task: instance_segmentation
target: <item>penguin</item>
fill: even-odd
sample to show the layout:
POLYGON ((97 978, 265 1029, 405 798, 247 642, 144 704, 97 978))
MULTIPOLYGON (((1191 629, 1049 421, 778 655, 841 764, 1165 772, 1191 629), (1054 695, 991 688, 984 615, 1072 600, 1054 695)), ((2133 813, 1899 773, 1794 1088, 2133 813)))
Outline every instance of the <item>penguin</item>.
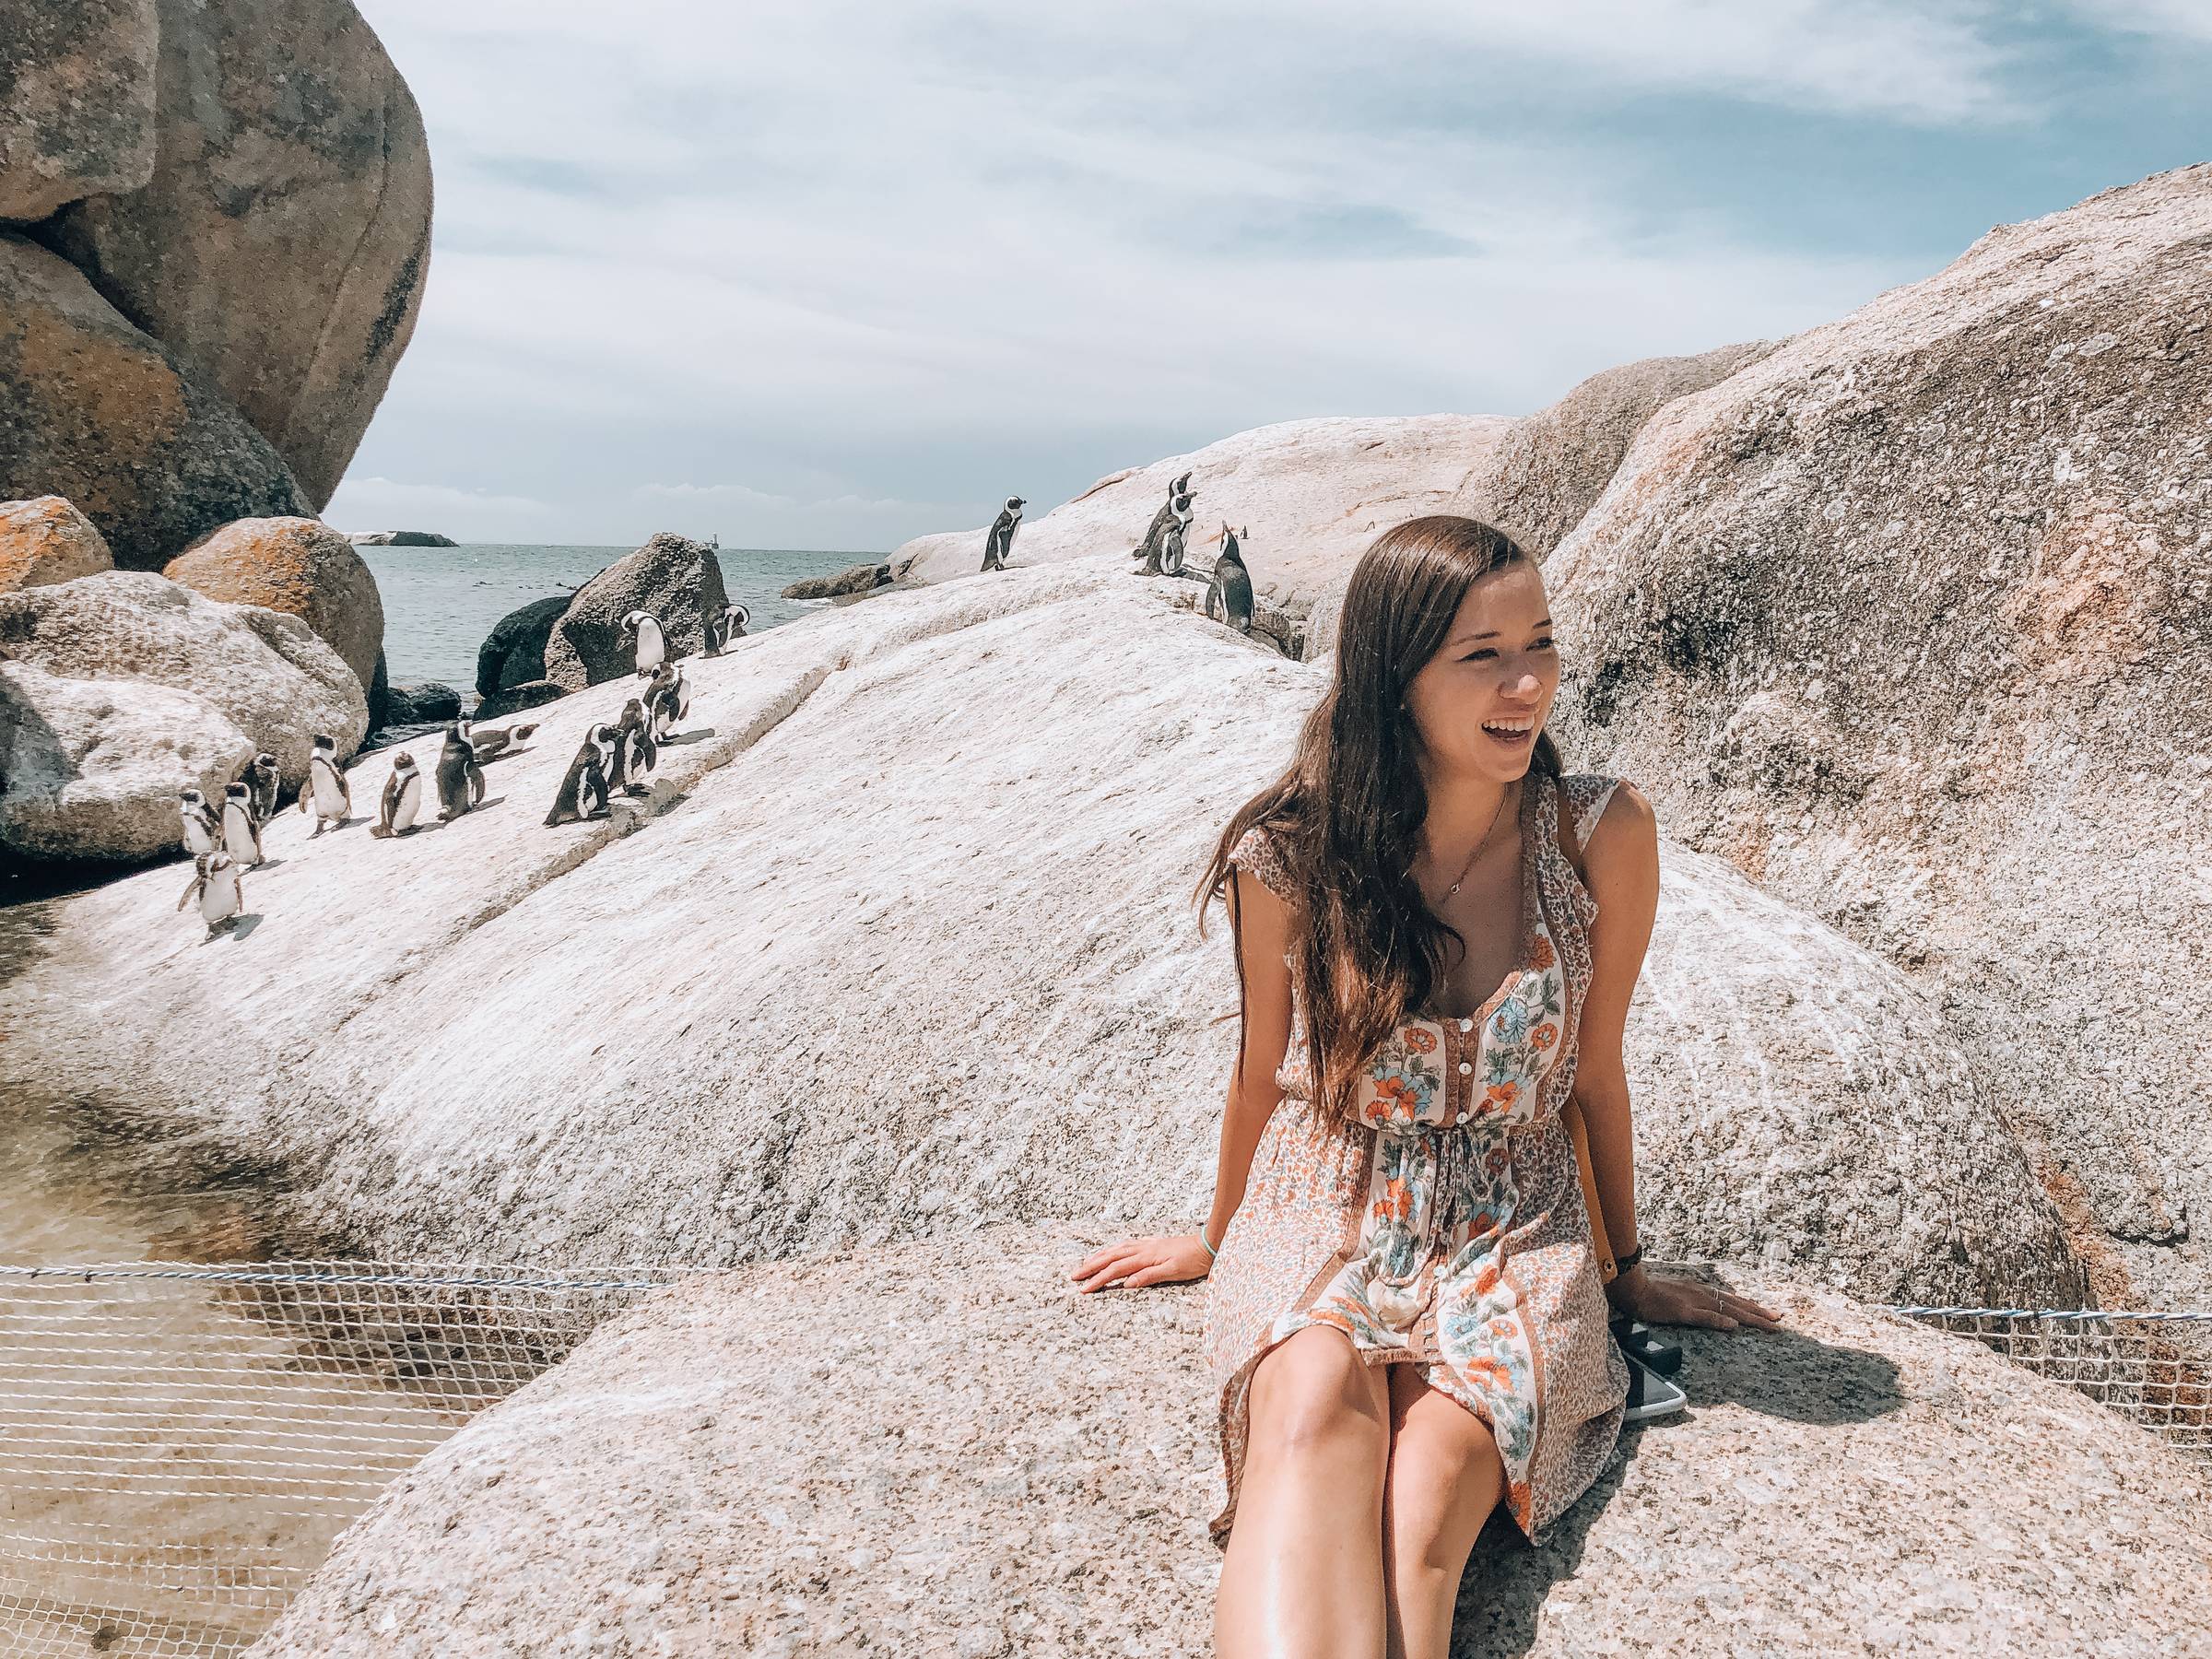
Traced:
POLYGON ((464 723, 457 720, 450 723, 437 764, 436 782, 441 806, 438 818, 446 822, 469 811, 483 799, 486 788, 484 773, 465 735, 464 723))
POLYGON ((526 742, 537 728, 537 723, 524 723, 509 727, 469 728, 468 737, 477 763, 481 765, 516 751, 516 747, 526 742))
POLYGON ((627 700, 615 731, 613 759, 606 771, 609 794, 618 788, 629 794, 642 794, 648 792, 643 777, 657 764, 657 750, 641 698, 633 697, 627 700))
POLYGON ((184 850, 198 859, 216 851, 222 836, 222 827, 219 816, 197 788, 186 788, 180 793, 180 815, 184 850))
POLYGON ((250 791, 244 782, 234 782, 227 786, 226 796, 221 808, 222 849, 238 865, 257 865, 264 860, 259 826, 253 818, 250 791))
POLYGON ((220 850, 195 858, 195 875, 176 905, 179 912, 196 899, 210 938, 233 923, 243 908, 241 870, 238 862, 220 850))
POLYGON ((641 609, 629 612, 621 620, 619 638, 625 643, 634 641, 636 653, 636 671, 639 677, 648 677, 665 659, 667 653, 665 641, 660 624, 649 612, 641 609))
POLYGON ((676 714, 674 694, 676 673, 672 665, 664 664, 645 688, 643 703, 647 717, 649 734, 656 745, 664 742, 673 726, 676 714))
POLYGON ((241 780, 248 784, 251 808, 258 824, 265 826, 275 815, 280 785, 280 776, 277 762, 272 754, 263 752, 255 755, 241 774, 241 780))
POLYGON ((613 740, 614 733, 604 724, 591 727, 564 776, 556 801, 544 822, 549 827, 598 816, 607 809, 607 784, 605 768, 605 745, 613 740))
POLYGON ((1222 528, 1222 549, 1215 563, 1205 601, 1205 614, 1249 636, 1253 629, 1254 595, 1249 571, 1241 558, 1240 537, 1249 532, 1233 530, 1224 522, 1222 528))
POLYGON ((412 756, 403 748, 394 755, 393 769, 381 795, 378 822, 371 829, 371 836, 388 838, 411 832, 418 815, 422 798, 422 775, 412 756))
POLYGON ((734 641, 746 636, 746 626, 749 619, 749 610, 740 604, 730 603, 705 616, 702 624, 706 640, 701 655, 718 657, 734 641))
MULTIPOLYGON (((1163 553, 1171 530, 1179 525, 1186 528, 1191 520, 1194 492, 1188 488, 1191 473, 1187 471, 1170 485, 1167 500, 1158 511, 1144 538, 1133 552, 1133 557, 1141 561, 1141 573, 1150 575, 1177 572, 1164 570, 1163 553)), ((1181 553, 1179 538, 1176 570, 1180 570, 1181 553)))
POLYGON ((317 820, 313 835, 319 836, 326 827, 342 826, 350 814, 350 788, 336 760, 334 739, 323 733, 313 735, 307 781, 299 796, 299 810, 314 812, 317 820))
POLYGON ((986 571, 1006 569, 1026 502, 1021 497, 1009 496, 988 533, 982 569, 986 571))

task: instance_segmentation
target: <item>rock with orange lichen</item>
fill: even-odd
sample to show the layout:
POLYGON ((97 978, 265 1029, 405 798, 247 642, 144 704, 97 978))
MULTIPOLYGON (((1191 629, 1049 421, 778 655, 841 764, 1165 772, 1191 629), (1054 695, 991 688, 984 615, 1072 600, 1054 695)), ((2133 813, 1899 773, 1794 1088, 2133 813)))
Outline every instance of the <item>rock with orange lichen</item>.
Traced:
POLYGON ((159 35, 157 0, 0 0, 0 219, 39 221, 68 203, 88 196, 137 190, 152 179, 156 162, 156 65, 159 35))
POLYGON ((24 501, 0 501, 0 593, 64 582, 114 568, 112 559, 98 530, 65 499, 48 496, 24 501))
POLYGON ((64 496, 98 528, 120 568, 155 571, 198 535, 235 518, 311 512, 312 509, 276 448, 175 353, 129 322, 76 270, 46 248, 19 236, 0 231, 0 497, 64 496))
POLYGON ((238 520, 209 534, 164 567, 163 575, 206 596, 230 604, 255 605, 298 616, 338 652, 366 689, 372 684, 383 637, 383 611, 373 574, 345 535, 312 517, 279 517, 238 520))
MULTIPOLYGON (((327 502, 367 427, 415 324, 429 260, 431 176, 423 121, 406 84, 352 0, 160 0, 152 171, 131 189, 84 191, 46 227, 42 238, 265 436, 300 482, 310 512, 327 502)), ((94 0, 42 0, 45 6, 70 12, 94 0)))

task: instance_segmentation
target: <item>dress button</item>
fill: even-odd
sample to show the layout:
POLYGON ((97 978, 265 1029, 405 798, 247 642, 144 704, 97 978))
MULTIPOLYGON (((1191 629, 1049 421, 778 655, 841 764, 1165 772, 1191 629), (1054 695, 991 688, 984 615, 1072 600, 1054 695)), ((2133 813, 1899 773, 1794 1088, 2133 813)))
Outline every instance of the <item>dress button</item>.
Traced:
POLYGON ((1462 1075, 1471 1074, 1473 1067, 1471 1062, 1461 1061, 1458 1069, 1462 1075))
POLYGON ((1458 1021, 1459 1029, 1463 1033, 1472 1030, 1473 1022, 1471 1017, 1465 1017, 1458 1021))

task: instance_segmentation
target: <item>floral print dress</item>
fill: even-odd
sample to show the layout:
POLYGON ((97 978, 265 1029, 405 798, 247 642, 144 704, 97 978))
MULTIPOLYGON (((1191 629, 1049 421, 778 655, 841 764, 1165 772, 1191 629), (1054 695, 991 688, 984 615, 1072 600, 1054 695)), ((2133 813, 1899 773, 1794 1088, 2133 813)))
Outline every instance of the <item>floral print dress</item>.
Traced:
MULTIPOLYGON (((1243 1477, 1250 1380, 1261 1358, 1300 1329, 1324 1324, 1343 1331, 1367 1364, 1416 1363, 1425 1380, 1488 1423, 1506 1473, 1505 1505, 1534 1544, 1606 1466, 1621 1429, 1629 1373, 1614 1341, 1571 1141, 1558 1114, 1572 1089, 1579 1015, 1592 979, 1589 928, 1597 910, 1555 838, 1562 806, 1579 844, 1585 844, 1617 780, 1582 773, 1559 779, 1531 771, 1519 810, 1522 909, 1517 964, 1485 1006, 1465 1018, 1407 1019, 1385 1044, 1359 1085, 1359 1124, 1326 1121, 1312 1104, 1302 1010, 1294 984, 1289 1041, 1276 1079, 1284 1095, 1256 1145, 1247 1187, 1208 1276, 1204 1347, 1218 1388, 1227 1503, 1208 1525, 1214 1543, 1226 1547, 1243 1477)), ((1284 866, 1265 829, 1254 826, 1230 857, 1288 900, 1284 866)))

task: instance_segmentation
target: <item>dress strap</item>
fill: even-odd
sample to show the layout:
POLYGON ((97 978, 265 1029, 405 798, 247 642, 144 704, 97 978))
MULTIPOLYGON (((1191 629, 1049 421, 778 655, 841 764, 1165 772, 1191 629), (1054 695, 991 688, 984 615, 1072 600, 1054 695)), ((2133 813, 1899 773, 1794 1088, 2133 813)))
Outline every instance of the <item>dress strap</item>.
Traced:
POLYGON ((1560 787, 1571 809, 1576 849, 1585 849, 1590 835, 1602 817, 1618 781, 1617 777, 1596 774, 1573 774, 1560 780, 1560 787))

